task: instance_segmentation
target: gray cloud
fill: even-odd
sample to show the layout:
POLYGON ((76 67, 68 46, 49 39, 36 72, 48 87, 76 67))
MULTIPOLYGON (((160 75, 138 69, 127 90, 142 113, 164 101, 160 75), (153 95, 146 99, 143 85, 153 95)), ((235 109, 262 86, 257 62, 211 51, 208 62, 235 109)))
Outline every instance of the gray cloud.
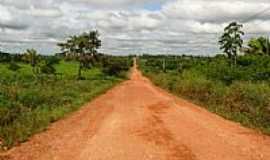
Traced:
POLYGON ((243 21, 249 17, 248 21, 244 23, 244 30, 248 33, 246 37, 253 35, 264 34, 270 32, 270 11, 264 9, 270 9, 270 2, 267 0, 226 0, 140 0, 137 1, 131 0, 26 0, 0 0, 0 45, 2 50, 8 51, 21 52, 27 48, 36 48, 41 52, 46 54, 59 51, 55 45, 58 42, 64 40, 67 36, 79 33, 93 29, 99 29, 103 43, 102 52, 118 54, 125 54, 138 52, 159 53, 165 53, 206 54, 218 52, 217 40, 224 27, 231 21, 236 20, 243 21), (251 17, 262 10, 266 11, 262 14, 251 17), (145 9, 150 6, 157 8, 153 10, 145 9))
POLYGON ((28 28, 28 25, 24 24, 12 23, 0 23, 0 28, 4 29, 7 28, 17 30, 24 30, 28 28))

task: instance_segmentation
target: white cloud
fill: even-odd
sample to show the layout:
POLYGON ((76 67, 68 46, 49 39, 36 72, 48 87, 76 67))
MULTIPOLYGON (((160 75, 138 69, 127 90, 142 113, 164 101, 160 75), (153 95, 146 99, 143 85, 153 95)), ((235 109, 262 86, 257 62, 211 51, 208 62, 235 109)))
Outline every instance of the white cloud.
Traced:
POLYGON ((12 15, 11 14, 5 6, 1 5, 0 6, 0 21, 1 23, 5 23, 11 21, 12 19, 12 15))
POLYGON ((26 48, 36 48, 47 53, 55 51, 55 43, 62 40, 69 35, 75 34, 95 28, 101 32, 104 44, 102 51, 116 53, 150 52, 154 53, 159 52, 192 52, 197 53, 202 51, 206 52, 217 52, 217 43, 218 36, 229 22, 234 20, 243 21, 251 17, 248 21, 244 23, 244 30, 248 33, 263 34, 270 32, 270 1, 266 0, 195 0, 100 0, 0 0, 0 44, 3 49, 13 51, 20 51, 26 48), (156 7, 155 11, 146 9, 149 4, 152 8, 156 7), (259 14, 253 17, 257 12, 265 10, 264 14, 259 14), (266 11, 267 7, 269 11, 266 11))
POLYGON ((51 18, 62 16, 62 14, 60 10, 58 9, 42 9, 36 8, 33 6, 31 6, 29 10, 26 11, 29 15, 37 17, 53 17, 51 18))

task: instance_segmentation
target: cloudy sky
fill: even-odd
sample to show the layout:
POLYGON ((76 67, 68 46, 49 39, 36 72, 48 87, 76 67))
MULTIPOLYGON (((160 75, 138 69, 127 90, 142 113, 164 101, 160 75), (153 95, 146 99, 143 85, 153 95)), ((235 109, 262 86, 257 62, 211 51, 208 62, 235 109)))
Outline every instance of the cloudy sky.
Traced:
POLYGON ((185 54, 208 55, 214 54, 219 52, 217 45, 218 37, 228 22, 236 20, 244 23, 244 30, 247 34, 244 38, 260 35, 268 35, 270 32, 270 0, 163 0, 0 0, 0 50, 12 52, 21 52, 28 48, 35 48, 40 52, 44 54, 51 54, 59 51, 55 43, 62 41, 69 36, 93 29, 99 29, 103 43, 101 52, 117 54, 144 53, 174 53, 185 54))

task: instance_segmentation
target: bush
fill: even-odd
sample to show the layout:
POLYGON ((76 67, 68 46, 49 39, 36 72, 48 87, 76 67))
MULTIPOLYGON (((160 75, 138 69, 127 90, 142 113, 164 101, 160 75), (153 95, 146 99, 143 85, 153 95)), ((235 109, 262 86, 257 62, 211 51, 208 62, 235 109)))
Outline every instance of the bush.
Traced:
POLYGON ((270 115, 269 117, 270 109, 270 88, 268 84, 262 83, 259 84, 249 83, 250 82, 244 83, 237 82, 231 85, 229 91, 225 98, 226 104, 227 105, 231 112, 239 112, 247 116, 250 122, 254 126, 258 126, 265 127, 270 124, 270 115))
POLYGON ((0 106, 0 126, 7 126, 9 125, 17 119, 21 114, 27 110, 27 109, 23 107, 20 103, 14 102, 10 102, 10 103, 6 105, 8 106, 0 106))
POLYGON ((241 123, 250 127, 255 127, 267 133, 270 133, 270 56, 265 56, 248 55, 246 56, 240 56, 237 61, 237 65, 233 66, 228 61, 225 56, 207 57, 179 57, 177 58, 168 56, 168 57, 147 57, 140 60, 140 67, 144 74, 150 78, 154 83, 178 95, 189 99, 224 117, 241 123), (174 62, 168 68, 167 72, 163 72, 159 69, 161 60, 167 58, 167 62, 177 61, 182 65, 182 71, 179 72, 174 62))
POLYGON ((42 62, 40 64, 40 69, 41 73, 48 74, 55 74, 56 70, 54 66, 54 65, 59 64, 60 60, 58 57, 54 56, 47 56, 49 57, 44 57, 42 62))
POLYGON ((0 145, 0 149, 5 146, 10 147, 21 142, 23 142, 32 135, 43 130, 52 122, 79 108, 84 103, 108 89, 121 80, 120 78, 112 77, 103 74, 100 68, 94 68, 84 71, 87 78, 85 81, 78 81, 72 76, 77 74, 77 64, 70 62, 63 62, 60 64, 56 64, 55 67, 57 72, 63 74, 62 78, 57 81, 49 81, 47 76, 43 76, 47 83, 43 83, 35 78, 29 64, 19 64, 23 67, 18 72, 14 73, 9 70, 7 64, 0 64, 0 71, 1 73, 0 80, 0 138, 4 144, 0 145))
POLYGON ((130 63, 129 60, 125 59, 109 59, 111 60, 107 60, 103 62, 102 70, 103 72, 104 73, 111 76, 118 76, 123 77, 123 72, 127 72, 128 71, 130 67, 130 63))
POLYGON ((42 65, 40 69, 41 71, 41 73, 48 74, 55 74, 56 70, 52 65, 42 65))
POLYGON ((31 90, 27 90, 23 91, 19 94, 18 100, 23 106, 33 109, 42 104, 47 101, 45 100, 47 99, 43 99, 45 98, 39 93, 42 93, 42 90, 38 90, 32 89, 31 90))
POLYGON ((21 68, 18 64, 13 61, 9 63, 8 69, 12 71, 16 71, 20 69, 21 68))

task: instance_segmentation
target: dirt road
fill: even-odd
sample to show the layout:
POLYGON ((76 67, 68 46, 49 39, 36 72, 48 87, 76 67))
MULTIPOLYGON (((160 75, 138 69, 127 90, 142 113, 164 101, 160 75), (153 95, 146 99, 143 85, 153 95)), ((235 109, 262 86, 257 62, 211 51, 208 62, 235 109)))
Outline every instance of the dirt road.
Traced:
POLYGON ((249 129, 242 127, 238 124, 228 121, 184 100, 177 98, 154 86, 135 69, 133 69, 131 79, 117 86, 84 107, 79 111, 55 123, 45 132, 34 136, 27 142, 11 150, 2 157, 2 159, 21 160, 270 160, 270 137, 261 135, 249 129))

